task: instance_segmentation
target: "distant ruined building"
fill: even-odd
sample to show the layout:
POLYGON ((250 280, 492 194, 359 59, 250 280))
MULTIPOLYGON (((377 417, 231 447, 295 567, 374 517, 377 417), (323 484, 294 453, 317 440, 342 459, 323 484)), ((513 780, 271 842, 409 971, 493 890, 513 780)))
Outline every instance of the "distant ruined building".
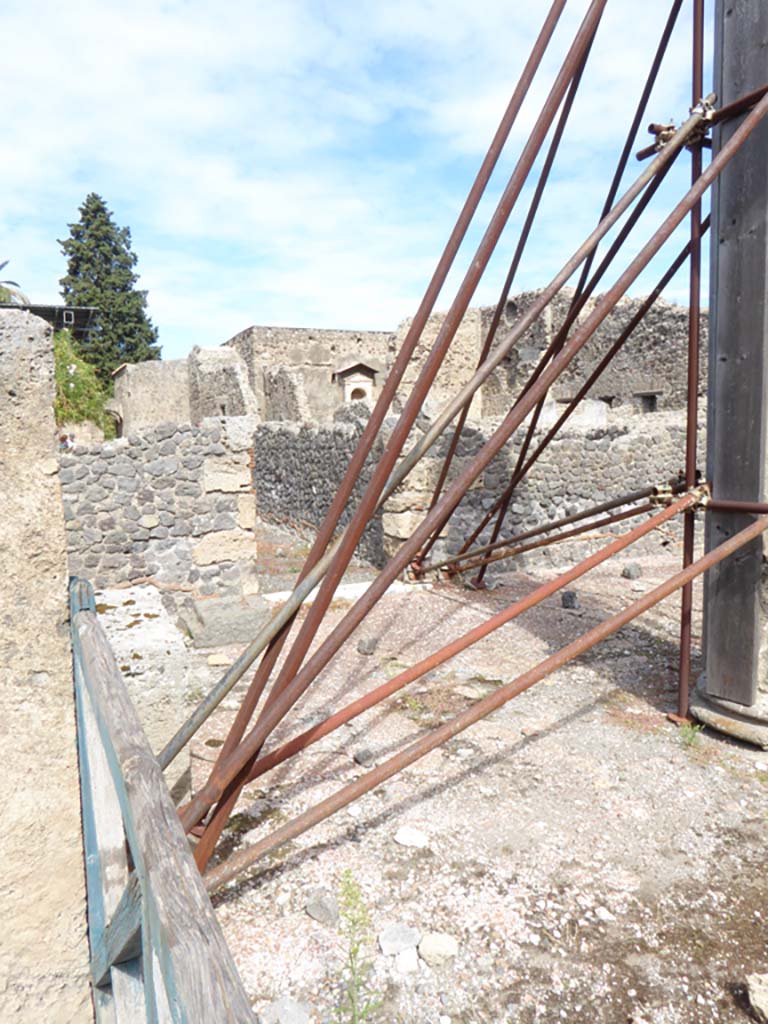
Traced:
MULTIPOLYGON (((110 409, 121 435, 139 434, 161 423, 198 424, 210 417, 250 416, 259 422, 331 423, 338 407, 360 400, 373 405, 410 324, 407 319, 393 332, 251 326, 214 349, 196 347, 186 359, 122 365, 114 374, 115 390, 110 409)), ((659 300, 603 375, 587 402, 580 406, 573 423, 605 427, 613 417, 683 408, 685 401, 685 357, 688 313, 685 308, 659 300)), ((525 335, 525 344, 510 353, 480 389, 472 405, 470 418, 484 420, 503 416, 555 334, 568 308, 570 293, 566 290, 525 335)), ((436 381, 426 413, 431 416, 467 380, 476 366, 494 310, 476 307, 467 311, 436 381)), ((590 371, 639 307, 641 299, 625 299, 619 304, 553 390, 542 423, 556 419, 557 406, 570 401, 590 371)), ((444 313, 431 316, 403 381, 403 390, 411 387, 443 322, 444 313)), ((535 299, 536 292, 527 292, 509 301, 498 333, 500 341, 535 299)), ((591 300, 581 316, 587 316, 596 300, 591 300)), ((706 314, 702 350, 706 353, 706 314)), ((700 376, 705 379, 706 359, 700 376)))

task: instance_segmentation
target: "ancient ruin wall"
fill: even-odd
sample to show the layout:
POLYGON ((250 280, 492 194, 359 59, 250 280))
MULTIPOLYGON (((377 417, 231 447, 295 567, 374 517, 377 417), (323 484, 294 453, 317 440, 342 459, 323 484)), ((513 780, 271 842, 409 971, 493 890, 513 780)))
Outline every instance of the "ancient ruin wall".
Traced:
MULTIPOLYGON (((599 429, 572 429, 556 439, 542 457, 539 466, 519 488, 507 520, 508 530, 525 529, 576 512, 646 485, 662 483, 676 475, 684 463, 684 428, 677 413, 630 417, 622 423, 599 429)), ((256 428, 253 483, 259 515, 298 527, 320 524, 354 449, 359 428, 268 424, 256 428)), ((375 529, 368 534, 364 554, 379 565, 400 547, 426 515, 448 441, 444 438, 430 455, 415 467, 405 484, 388 500, 375 529)), ((519 449, 519 440, 496 459, 462 501, 436 552, 454 551, 507 484, 519 449)), ((476 423, 465 428, 449 480, 453 480, 490 435, 494 426, 476 423)), ((567 559, 572 548, 562 548, 567 559)))
MULTIPOLYGON (((688 309, 658 299, 590 392, 588 397, 603 400, 613 409, 643 411, 649 408, 658 411, 684 408, 686 403, 687 369, 688 309)), ((482 416, 504 415, 557 332, 567 313, 572 295, 571 289, 563 291, 497 369, 483 389, 482 416)), ((561 402, 571 399, 638 310, 643 299, 627 297, 617 305, 552 389, 553 397, 561 402)), ((538 293, 529 291, 508 302, 497 336, 500 343, 533 303, 538 293)), ((699 394, 705 393, 708 316, 705 312, 701 322, 702 343, 699 394)), ((493 309, 482 309, 482 332, 485 337, 493 315, 493 309)), ((579 322, 583 321, 599 299, 588 302, 579 322)))
MULTIPOLYGON (((338 422, 331 426, 304 425, 284 423, 267 423, 257 427, 254 438, 254 458, 253 479, 257 513, 263 518, 302 529, 316 529, 322 522, 334 498, 362 431, 359 417, 350 411, 347 422, 338 422)), ((375 563, 381 563, 384 549, 381 519, 377 518, 364 532, 360 551, 362 555, 375 563)), ((347 523, 370 478, 372 469, 381 452, 380 446, 376 446, 359 477, 342 523, 347 523)))
POLYGON ((274 417, 275 402, 270 390, 269 369, 276 367, 288 367, 299 380, 309 417, 317 421, 331 421, 335 410, 343 401, 343 391, 331 380, 334 370, 345 360, 354 357, 380 365, 385 374, 392 360, 394 342, 392 332, 312 329, 252 326, 224 343, 238 352, 246 365, 251 387, 258 400, 261 417, 266 420, 274 417))
POLYGON ((53 349, 50 326, 27 312, 0 310, 0 490, 3 495, 4 526, 0 557, 3 586, 0 592, 0 664, 3 670, 0 703, 3 739, 5 796, 0 831, 0 859, 3 875, 0 915, 4 933, 0 949, 0 1020, 18 1024, 61 1021, 84 1023, 93 1019, 88 976, 89 953, 86 934, 84 878, 71 654, 68 641, 67 568, 55 446, 53 349))
POLYGON ((204 596, 222 590, 247 590, 257 546, 253 537, 254 505, 250 475, 250 450, 255 419, 227 419, 225 428, 214 421, 200 427, 166 424, 145 433, 62 454, 60 471, 70 571, 90 578, 98 588, 151 577, 161 584, 180 585, 204 596))
POLYGON ((121 426, 120 432, 125 436, 143 432, 162 423, 191 423, 189 388, 189 379, 187 358, 169 361, 152 360, 136 364, 127 364, 114 374, 114 396, 108 407, 119 417, 121 426))

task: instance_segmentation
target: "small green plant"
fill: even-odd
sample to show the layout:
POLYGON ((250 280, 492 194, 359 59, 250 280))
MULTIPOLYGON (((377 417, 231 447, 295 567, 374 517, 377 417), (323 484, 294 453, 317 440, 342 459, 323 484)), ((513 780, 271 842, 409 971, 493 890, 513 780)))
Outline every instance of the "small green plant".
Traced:
POLYGON ((698 744, 699 737, 699 733, 703 730, 704 726, 700 724, 696 725, 689 722, 684 722, 680 724, 679 731, 680 740, 684 746, 693 747, 698 744))
POLYGON ((54 340, 55 383, 56 387, 54 410, 57 424, 91 422, 100 427, 107 437, 114 437, 114 421, 105 412, 105 405, 109 397, 109 390, 100 381, 93 366, 84 361, 78 353, 73 339, 68 329, 55 332, 54 340))
POLYGON ((347 945, 344 973, 344 990, 334 1018, 334 1024, 362 1024, 370 1020, 381 1004, 381 999, 370 987, 368 979, 372 964, 366 953, 372 942, 370 916, 360 886, 348 868, 343 874, 340 883, 340 910, 341 930, 347 945))
POLYGON ((404 695, 402 699, 403 705, 411 712, 417 715, 422 714, 427 710, 425 705, 419 698, 412 695, 404 695))

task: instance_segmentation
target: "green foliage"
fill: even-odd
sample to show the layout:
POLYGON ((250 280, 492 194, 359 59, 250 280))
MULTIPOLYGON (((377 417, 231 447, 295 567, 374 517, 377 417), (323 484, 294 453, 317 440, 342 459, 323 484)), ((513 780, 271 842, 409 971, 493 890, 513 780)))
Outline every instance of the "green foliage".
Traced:
POLYGON ((344 991, 335 1018, 335 1024, 363 1024, 371 1019, 381 1003, 380 998, 370 990, 368 979, 372 964, 365 954, 372 941, 370 916, 359 885, 348 868, 342 875, 340 886, 340 907, 341 929, 347 943, 345 967, 344 991))
POLYGON ((695 725, 689 722, 682 722, 679 727, 679 734, 681 742, 685 746, 692 747, 697 745, 699 740, 699 733, 704 729, 704 725, 695 725))
POLYGON ((80 221, 70 225, 70 238, 58 241, 68 261, 68 273, 60 280, 63 298, 67 305, 98 307, 97 324, 79 344, 82 356, 94 367, 103 381, 108 381, 112 371, 125 362, 137 362, 159 358, 160 350, 157 340, 157 331, 146 314, 146 292, 137 289, 138 275, 133 271, 138 259, 131 249, 130 229, 118 227, 102 198, 91 192, 79 209, 80 221))
POLYGON ((78 423, 89 421, 100 427, 108 438, 114 436, 115 430, 114 421, 105 413, 105 404, 109 397, 109 390, 100 381, 93 366, 89 364, 77 353, 70 332, 62 329, 54 334, 55 392, 54 410, 56 421, 59 425, 65 422, 78 423))

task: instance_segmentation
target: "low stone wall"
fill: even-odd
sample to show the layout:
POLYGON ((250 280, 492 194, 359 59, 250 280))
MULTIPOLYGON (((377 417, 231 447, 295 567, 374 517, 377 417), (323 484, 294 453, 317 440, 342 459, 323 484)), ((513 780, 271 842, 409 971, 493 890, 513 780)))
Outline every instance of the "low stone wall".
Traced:
MULTIPOLYGON (((519 488, 507 517, 504 536, 562 517, 648 485, 662 483, 677 475, 684 463, 684 426, 679 415, 661 413, 650 416, 629 416, 622 423, 596 429, 574 428, 564 433, 545 450, 537 467, 519 488)), ((254 484, 259 515, 298 527, 319 525, 329 505, 359 437, 360 426, 309 427, 292 424, 263 424, 257 428, 255 439, 254 484)), ((399 548, 425 517, 450 438, 448 434, 414 469, 407 480, 387 502, 379 518, 366 534, 363 555, 378 565, 399 548)), ((516 463, 520 440, 501 453, 466 495, 435 548, 435 557, 457 549, 504 488, 516 463)), ((465 427, 449 479, 449 484, 490 437, 494 424, 476 423, 465 427)), ((379 446, 354 494, 358 497, 381 450, 379 446)), ((530 555, 529 561, 550 555, 530 555)), ((567 552, 582 550, 569 544, 567 552)), ((704 458, 702 437, 701 464, 704 458)))
POLYGON ((206 421, 202 427, 161 425, 141 436, 135 435, 61 454, 60 468, 70 572, 90 578, 98 588, 153 577, 157 582, 191 588, 203 596, 226 589, 253 593, 258 585, 255 578, 254 499, 251 485, 250 452, 255 421, 247 416, 220 421, 206 421))
MULTIPOLYGON (((256 512, 263 518, 295 527, 315 529, 321 524, 334 498, 363 428, 359 412, 349 408, 342 410, 333 426, 302 425, 289 423, 264 423, 256 429, 254 440, 253 484, 256 496, 256 512)), ((384 552, 382 521, 378 516, 366 530, 361 541, 360 554, 376 564, 382 561, 384 552)), ((378 444, 364 467, 342 520, 345 525, 357 505, 381 451, 378 444)))

